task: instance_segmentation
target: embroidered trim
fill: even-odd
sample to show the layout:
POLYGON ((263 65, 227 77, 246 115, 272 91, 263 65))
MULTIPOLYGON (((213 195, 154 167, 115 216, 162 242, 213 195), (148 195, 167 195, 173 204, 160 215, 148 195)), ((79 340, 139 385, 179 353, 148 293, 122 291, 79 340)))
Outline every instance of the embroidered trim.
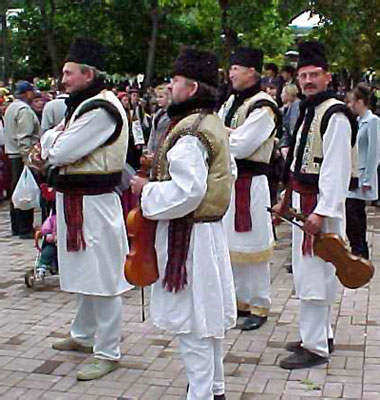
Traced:
POLYGON ((213 144, 209 140, 205 134, 199 130, 194 130, 191 126, 178 131, 171 135, 163 146, 162 145, 159 151, 159 161, 157 167, 156 175, 160 181, 170 180, 171 178, 167 170, 163 176, 162 171, 162 166, 164 154, 166 155, 169 150, 174 146, 179 139, 185 136, 190 135, 198 138, 205 147, 209 157, 208 163, 210 164, 215 155, 215 150, 213 144))
POLYGON ((248 311, 252 314, 250 315, 256 315, 262 317, 267 317, 269 314, 269 309, 264 307, 252 306, 247 303, 239 301, 237 301, 237 307, 239 311, 248 311))
POLYGON ((273 255, 273 247, 263 251, 252 253, 244 253, 240 252, 230 251, 231 262, 234 263, 251 263, 268 261, 273 255))

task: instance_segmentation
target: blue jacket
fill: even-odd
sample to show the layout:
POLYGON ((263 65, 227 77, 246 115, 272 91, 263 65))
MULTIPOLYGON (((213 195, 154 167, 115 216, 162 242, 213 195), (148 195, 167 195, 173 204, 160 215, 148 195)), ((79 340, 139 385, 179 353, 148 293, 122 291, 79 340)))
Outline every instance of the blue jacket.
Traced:
POLYGON ((357 139, 358 147, 358 171, 359 185, 358 189, 349 192, 348 198, 352 198, 366 200, 376 200, 378 196, 377 188, 378 184, 377 180, 378 152, 378 140, 380 140, 380 128, 379 118, 373 114, 369 109, 363 116, 358 118, 358 125, 359 127, 357 139), (363 185, 371 186, 371 190, 364 193, 362 189, 363 185))

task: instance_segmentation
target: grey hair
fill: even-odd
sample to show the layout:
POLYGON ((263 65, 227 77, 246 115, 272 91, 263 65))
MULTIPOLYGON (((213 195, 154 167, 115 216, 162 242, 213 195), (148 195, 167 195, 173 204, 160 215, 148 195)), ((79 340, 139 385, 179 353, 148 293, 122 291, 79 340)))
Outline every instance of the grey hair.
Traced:
POLYGON ((94 73, 94 79, 102 79, 106 78, 106 73, 97 69, 97 68, 84 64, 80 64, 80 69, 82 73, 84 73, 88 71, 93 71, 94 73))
POLYGON ((256 82, 260 80, 261 79, 261 75, 258 71, 257 72, 255 68, 254 76, 256 80, 256 82))

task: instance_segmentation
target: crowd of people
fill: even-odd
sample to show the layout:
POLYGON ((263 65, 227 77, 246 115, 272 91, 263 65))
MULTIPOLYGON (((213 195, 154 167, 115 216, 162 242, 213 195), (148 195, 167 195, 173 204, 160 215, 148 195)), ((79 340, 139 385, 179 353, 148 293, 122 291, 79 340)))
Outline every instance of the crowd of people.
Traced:
MULTIPOLYGON (((292 353, 279 362, 284 369, 304 368, 327 363, 334 346, 330 317, 338 286, 334 266, 313 254, 314 237, 323 232, 331 232, 349 240, 352 254, 369 259, 370 253, 366 239, 366 205, 370 202, 379 207, 380 127, 373 90, 363 82, 343 95, 334 90, 323 45, 317 41, 300 43, 297 67, 286 65, 280 71, 274 63, 265 64, 262 49, 239 47, 231 55, 228 80, 218 66, 216 54, 191 48, 183 49, 176 60, 172 80, 142 92, 138 85, 113 86, 104 80, 105 48, 95 40, 80 38, 74 42, 66 58, 59 88, 50 92, 39 92, 31 82, 19 81, 12 91, 1 87, 0 158, 0 195, 4 199, 12 195, 25 165, 31 169, 42 188, 52 186, 55 192, 54 205, 43 212, 50 253, 57 247, 61 289, 78 294, 78 309, 68 338, 53 344, 54 349, 94 353, 95 360, 81 369, 76 376, 81 380, 97 379, 116 369, 120 358, 121 294, 133 287, 125 280, 123 268, 129 249, 124 216, 139 204, 145 218, 157 221, 154 247, 157 255, 158 281, 152 285, 151 318, 155 326, 178 333, 181 354, 189 381, 187 399, 192 400, 224 399, 223 338, 226 330, 235 326, 237 317, 244 318, 240 328, 247 331, 259 329, 268 319, 271 303, 270 263, 276 240, 275 225, 292 210, 304 217, 303 231, 293 227, 292 263, 295 288, 300 301, 300 341, 285 346, 292 353), (150 163, 149 178, 140 177, 137 173, 145 162, 150 163)), ((16 209, 11 203, 11 233, 23 239, 34 238, 34 211, 16 209)), ((49 261, 44 261, 39 273, 45 275, 49 261)))

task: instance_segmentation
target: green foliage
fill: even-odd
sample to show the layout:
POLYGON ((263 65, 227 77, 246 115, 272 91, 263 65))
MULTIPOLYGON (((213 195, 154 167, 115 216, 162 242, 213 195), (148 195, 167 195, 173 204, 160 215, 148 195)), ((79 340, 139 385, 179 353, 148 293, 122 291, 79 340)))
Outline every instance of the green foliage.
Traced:
POLYGON ((325 25, 311 32, 311 36, 320 38, 325 42, 332 65, 337 68, 361 69, 371 67, 380 69, 380 54, 377 50, 380 46, 380 0, 368 0, 364 3, 360 0, 264 0, 77 0, 8 0, 10 6, 22 7, 24 11, 10 20, 9 38, 11 58, 11 69, 16 77, 46 76, 52 73, 52 65, 48 49, 45 31, 47 26, 51 26, 60 69, 70 44, 74 36, 85 35, 95 37, 108 47, 109 53, 107 71, 112 74, 131 74, 144 73, 147 60, 149 43, 152 33, 152 13, 155 9, 159 15, 155 69, 156 76, 163 76, 169 73, 181 45, 190 45, 213 50, 220 54, 226 66, 231 43, 227 48, 221 37, 222 29, 228 28, 232 34, 237 35, 241 44, 263 47, 267 58, 281 63, 285 51, 295 42, 288 25, 291 19, 312 5, 315 11, 325 17, 325 25), (46 17, 41 12, 41 4, 46 4, 46 17))
POLYGON ((233 0, 229 12, 229 17, 232 26, 238 33, 243 35, 242 42, 246 44, 251 45, 265 49, 266 55, 273 57, 279 54, 283 54, 292 42, 291 32, 281 17, 278 7, 278 0, 268 0, 264 2, 260 0, 233 0))
POLYGON ((380 44, 380 36, 376 34, 380 31, 380 0, 367 0, 364 2, 360 0, 334 0, 333 2, 329 0, 314 0, 314 11, 323 17, 323 26, 313 31, 310 36, 321 40, 325 43, 329 59, 332 60, 332 67, 336 69, 345 68, 358 71, 372 67, 376 69, 380 69, 380 55, 378 51, 380 44))

